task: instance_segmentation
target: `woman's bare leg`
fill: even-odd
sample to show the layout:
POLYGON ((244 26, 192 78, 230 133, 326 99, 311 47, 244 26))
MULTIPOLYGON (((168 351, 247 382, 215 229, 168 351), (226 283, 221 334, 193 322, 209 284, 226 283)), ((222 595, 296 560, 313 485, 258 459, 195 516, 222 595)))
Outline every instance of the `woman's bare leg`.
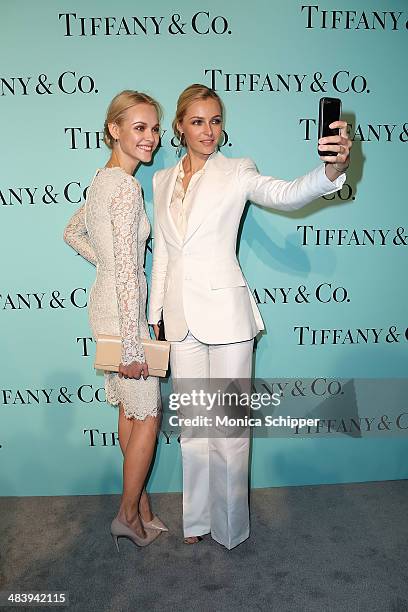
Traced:
MULTIPOLYGON (((139 536, 144 537, 145 533, 140 521, 139 514, 139 503, 145 480, 149 469, 155 446, 158 422, 158 417, 146 417, 146 420, 131 419, 131 427, 126 446, 124 450, 123 475, 123 490, 120 508, 118 514, 119 519, 128 524, 139 536)), ((127 428, 121 428, 125 433, 127 428)))
MULTIPOLYGON (((125 452, 131 434, 133 419, 128 419, 124 413, 123 407, 120 403, 119 408, 118 433, 120 446, 124 457, 125 456, 125 452)), ((140 498, 139 505, 139 513, 141 517, 146 523, 153 519, 153 514, 151 510, 149 499, 145 488, 143 488, 140 498)))

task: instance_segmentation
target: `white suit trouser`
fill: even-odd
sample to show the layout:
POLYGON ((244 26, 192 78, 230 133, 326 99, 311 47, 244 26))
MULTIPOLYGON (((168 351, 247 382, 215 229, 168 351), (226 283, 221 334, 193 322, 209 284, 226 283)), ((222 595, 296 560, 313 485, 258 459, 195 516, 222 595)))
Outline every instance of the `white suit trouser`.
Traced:
MULTIPOLYGON (((182 435, 181 442, 183 473, 183 524, 185 537, 202 535, 211 532, 212 538, 229 549, 233 548, 249 537, 248 477, 249 437, 234 438, 230 437, 188 438, 182 435)), ((253 339, 242 342, 218 345, 209 345, 201 343, 190 332, 183 341, 171 342, 171 371, 175 386, 178 379, 212 379, 216 378, 233 379, 251 379, 253 339)))

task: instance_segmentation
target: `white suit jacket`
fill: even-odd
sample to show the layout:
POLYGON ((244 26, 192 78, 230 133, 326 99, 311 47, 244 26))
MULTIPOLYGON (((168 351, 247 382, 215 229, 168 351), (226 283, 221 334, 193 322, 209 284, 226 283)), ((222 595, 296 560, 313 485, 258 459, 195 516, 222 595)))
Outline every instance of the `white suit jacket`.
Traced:
POLYGON ((290 182, 260 175, 251 159, 229 159, 218 153, 206 161, 203 175, 195 188, 191 211, 184 240, 181 239, 170 213, 169 208, 178 172, 178 165, 156 172, 153 178, 154 202, 154 244, 149 313, 149 323, 157 323, 163 315, 167 340, 176 341, 183 340, 189 330, 202 343, 217 344, 237 342, 251 339, 265 327, 252 294, 245 280, 236 256, 236 239, 242 213, 247 200, 272 208, 283 210, 295 210, 320 196, 334 192, 340 189, 346 179, 344 173, 334 183, 325 176, 324 164, 304 176, 290 182))

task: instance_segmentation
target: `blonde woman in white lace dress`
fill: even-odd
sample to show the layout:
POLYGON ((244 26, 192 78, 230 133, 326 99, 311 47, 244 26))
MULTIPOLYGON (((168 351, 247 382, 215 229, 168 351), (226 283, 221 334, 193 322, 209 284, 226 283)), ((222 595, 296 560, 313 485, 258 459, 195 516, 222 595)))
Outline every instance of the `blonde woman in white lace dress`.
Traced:
POLYGON ((144 485, 153 455, 161 406, 158 378, 149 376, 141 339, 149 337, 145 313, 147 289, 144 268, 145 244, 150 232, 150 225, 146 214, 140 184, 133 176, 138 164, 150 162, 160 138, 160 106, 150 96, 134 91, 123 91, 113 99, 108 109, 105 125, 105 142, 113 152, 105 167, 98 170, 88 190, 86 203, 73 216, 65 229, 64 238, 79 254, 96 265, 97 273, 89 298, 89 318, 94 338, 100 333, 122 336, 122 361, 118 374, 105 372, 106 399, 109 403, 119 406, 119 441, 124 456, 123 473, 123 493, 118 514, 112 522, 111 531, 117 546, 119 536, 127 537, 140 546, 145 546, 167 529, 157 516, 153 516, 144 485))

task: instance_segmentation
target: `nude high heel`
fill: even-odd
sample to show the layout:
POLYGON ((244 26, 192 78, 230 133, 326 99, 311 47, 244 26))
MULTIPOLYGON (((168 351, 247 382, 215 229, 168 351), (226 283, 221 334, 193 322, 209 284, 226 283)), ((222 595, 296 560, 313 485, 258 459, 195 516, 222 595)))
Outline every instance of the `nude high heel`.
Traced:
POLYGON ((144 528, 157 530, 158 531, 168 532, 169 530, 159 518, 157 515, 154 515, 152 520, 147 522, 142 519, 141 517, 141 521, 144 528))
POLYGON ((111 523, 111 534, 119 553, 118 537, 126 537, 131 540, 138 546, 143 547, 147 546, 152 542, 160 535, 160 531, 151 529, 146 529, 146 539, 139 536, 131 529, 119 520, 116 516, 111 523))

